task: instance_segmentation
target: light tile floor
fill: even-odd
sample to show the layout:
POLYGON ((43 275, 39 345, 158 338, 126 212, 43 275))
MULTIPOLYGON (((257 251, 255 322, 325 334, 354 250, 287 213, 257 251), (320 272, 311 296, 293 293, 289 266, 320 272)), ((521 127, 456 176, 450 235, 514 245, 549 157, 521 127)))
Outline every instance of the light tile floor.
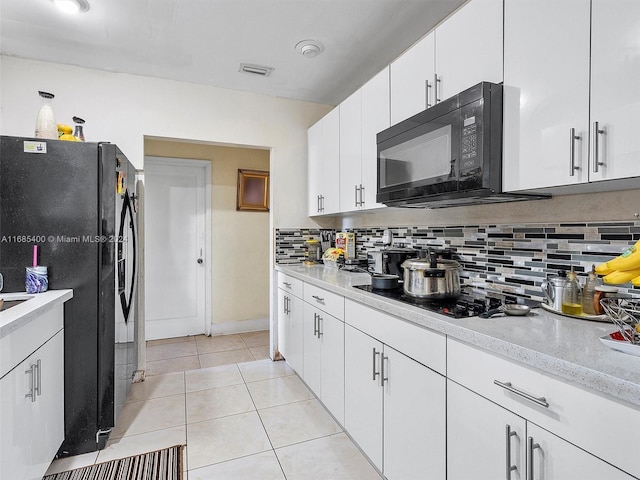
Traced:
POLYGON ((156 361, 144 382, 134 385, 106 448, 102 451, 54 461, 47 473, 58 472, 185 443, 185 480, 300 480, 331 479, 357 480, 382 479, 379 475, 310 391, 285 362, 273 362, 268 359, 268 331, 253 334, 231 335, 225 337, 190 337, 148 342, 148 365, 156 361), (183 369, 181 359, 193 357, 192 364, 183 369), (266 337, 266 358, 254 359, 263 355, 266 337), (209 357, 218 353, 227 353, 216 357, 209 357))

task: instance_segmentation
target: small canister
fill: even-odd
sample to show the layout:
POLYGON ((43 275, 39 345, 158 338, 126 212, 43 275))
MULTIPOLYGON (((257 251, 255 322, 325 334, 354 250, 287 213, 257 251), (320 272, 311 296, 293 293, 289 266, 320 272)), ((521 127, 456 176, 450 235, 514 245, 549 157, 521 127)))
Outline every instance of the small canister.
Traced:
POLYGON ((314 239, 309 239, 304 242, 305 254, 305 261, 311 263, 316 263, 320 261, 322 256, 321 248, 319 240, 314 239))

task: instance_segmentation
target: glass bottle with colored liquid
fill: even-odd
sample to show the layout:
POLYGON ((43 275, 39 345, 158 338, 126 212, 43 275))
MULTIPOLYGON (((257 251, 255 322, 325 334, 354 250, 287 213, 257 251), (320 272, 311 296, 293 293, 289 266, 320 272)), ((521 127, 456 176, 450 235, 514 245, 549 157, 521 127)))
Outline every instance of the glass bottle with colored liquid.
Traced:
POLYGON ((562 312, 569 315, 575 315, 577 316, 582 315, 582 290, 577 278, 577 276, 572 267, 571 271, 567 275, 568 279, 563 289, 562 312))

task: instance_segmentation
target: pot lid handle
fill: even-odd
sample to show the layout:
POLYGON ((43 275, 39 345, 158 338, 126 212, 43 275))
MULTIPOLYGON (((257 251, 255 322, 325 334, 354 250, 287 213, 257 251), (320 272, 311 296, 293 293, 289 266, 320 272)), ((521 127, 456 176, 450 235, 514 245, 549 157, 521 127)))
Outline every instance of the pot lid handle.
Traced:
POLYGON ((433 249, 429 247, 427 254, 430 264, 430 268, 433 269, 437 268, 437 256, 433 249))

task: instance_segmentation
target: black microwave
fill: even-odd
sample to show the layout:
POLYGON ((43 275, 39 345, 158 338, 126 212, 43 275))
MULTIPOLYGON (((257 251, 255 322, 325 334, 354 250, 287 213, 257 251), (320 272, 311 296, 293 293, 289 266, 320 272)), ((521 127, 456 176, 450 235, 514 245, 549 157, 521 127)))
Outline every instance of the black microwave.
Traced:
POLYGON ((502 133, 503 85, 482 82, 415 115, 377 134, 377 202, 390 206, 405 207, 432 208, 544 198, 538 195, 515 194, 502 192, 502 133))

